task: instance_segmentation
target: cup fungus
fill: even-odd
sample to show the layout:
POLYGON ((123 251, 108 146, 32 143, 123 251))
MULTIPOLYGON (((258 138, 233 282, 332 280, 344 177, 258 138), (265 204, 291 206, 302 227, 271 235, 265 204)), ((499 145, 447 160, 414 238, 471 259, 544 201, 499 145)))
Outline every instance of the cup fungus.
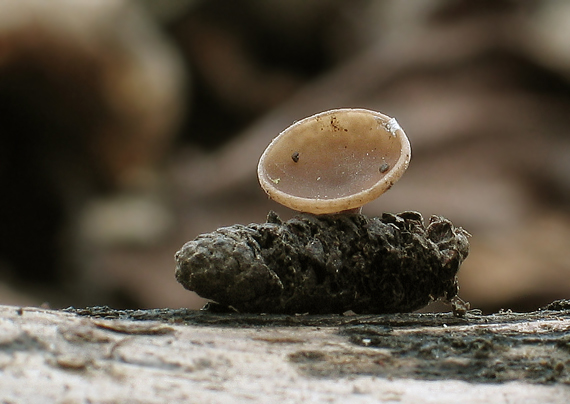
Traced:
POLYGON ((362 109, 335 109, 311 116, 295 123, 278 135, 269 145, 259 160, 258 169, 258 176, 260 184, 270 198, 281 204, 298 211, 316 214, 325 214, 358 209, 387 191, 401 176, 408 167, 411 155, 410 143, 396 120, 378 112, 362 109))
POLYGON ((359 313, 387 313, 414 311, 439 298, 452 303, 456 315, 464 314, 466 309, 458 297, 457 271, 469 252, 468 233, 441 216, 432 216, 427 226, 418 212, 385 213, 380 217, 368 217, 355 211, 390 188, 406 170, 410 160, 410 145, 404 133, 395 120, 377 112, 360 109, 337 109, 315 115, 295 123, 274 139, 262 155, 258 167, 258 177, 262 187, 273 200, 303 213, 284 222, 272 211, 265 224, 236 225, 222 228, 188 242, 176 254, 176 279, 185 287, 225 308, 232 308, 241 312, 292 313, 340 313, 349 310, 359 313))

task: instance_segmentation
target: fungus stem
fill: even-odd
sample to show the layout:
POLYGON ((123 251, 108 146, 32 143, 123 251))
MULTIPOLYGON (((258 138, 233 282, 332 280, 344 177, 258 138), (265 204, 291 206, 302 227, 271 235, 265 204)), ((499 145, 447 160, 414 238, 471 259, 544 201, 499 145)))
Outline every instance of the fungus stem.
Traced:
POLYGON ((347 209, 349 210, 344 210, 340 212, 339 213, 345 214, 343 213, 354 214, 361 214, 362 212, 362 207, 356 207, 358 208, 347 209))

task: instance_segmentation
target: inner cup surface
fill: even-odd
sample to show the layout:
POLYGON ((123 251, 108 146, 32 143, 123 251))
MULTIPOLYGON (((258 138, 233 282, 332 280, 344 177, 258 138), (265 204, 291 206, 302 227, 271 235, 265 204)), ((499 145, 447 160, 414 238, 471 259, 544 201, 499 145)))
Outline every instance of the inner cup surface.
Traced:
POLYGON ((333 199, 352 195, 373 187, 389 173, 400 157, 401 147, 399 139, 385 128, 386 122, 381 117, 358 111, 340 114, 334 113, 312 117, 285 130, 266 152, 264 163, 264 174, 277 190, 296 197, 315 199, 333 199))

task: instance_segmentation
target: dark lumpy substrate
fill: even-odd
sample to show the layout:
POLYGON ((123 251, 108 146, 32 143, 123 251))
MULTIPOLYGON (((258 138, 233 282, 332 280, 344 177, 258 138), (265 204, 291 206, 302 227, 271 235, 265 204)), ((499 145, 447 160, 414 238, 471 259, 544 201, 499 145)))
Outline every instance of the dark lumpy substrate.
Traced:
POLYGON ((468 233, 441 216, 432 216, 427 226, 418 212, 405 212, 398 214, 384 214, 380 217, 369 217, 359 214, 311 215, 305 213, 283 223, 275 213, 271 211, 265 224, 237 225, 221 228, 214 232, 202 235, 187 243, 176 254, 176 279, 186 288, 223 306, 229 306, 241 312, 286 313, 340 313, 351 310, 357 313, 383 313, 406 312, 416 310, 439 298, 449 301, 457 295, 458 287, 456 275, 469 250, 468 233))

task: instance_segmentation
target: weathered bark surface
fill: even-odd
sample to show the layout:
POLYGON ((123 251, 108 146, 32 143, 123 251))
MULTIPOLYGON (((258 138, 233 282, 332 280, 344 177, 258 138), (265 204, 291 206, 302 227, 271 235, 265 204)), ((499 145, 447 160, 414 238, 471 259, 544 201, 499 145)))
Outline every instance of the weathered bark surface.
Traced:
POLYGON ((3 402, 34 403, 38 402, 93 403, 126 402, 157 403, 306 402, 360 403, 377 402, 500 403, 515 402, 536 403, 567 403, 570 399, 570 313, 568 302, 561 302, 543 311, 523 314, 509 313, 482 316, 472 311, 462 319, 449 314, 409 314, 354 316, 312 316, 216 314, 180 309, 121 311, 106 308, 54 310, 0 306, 0 397, 3 402))

